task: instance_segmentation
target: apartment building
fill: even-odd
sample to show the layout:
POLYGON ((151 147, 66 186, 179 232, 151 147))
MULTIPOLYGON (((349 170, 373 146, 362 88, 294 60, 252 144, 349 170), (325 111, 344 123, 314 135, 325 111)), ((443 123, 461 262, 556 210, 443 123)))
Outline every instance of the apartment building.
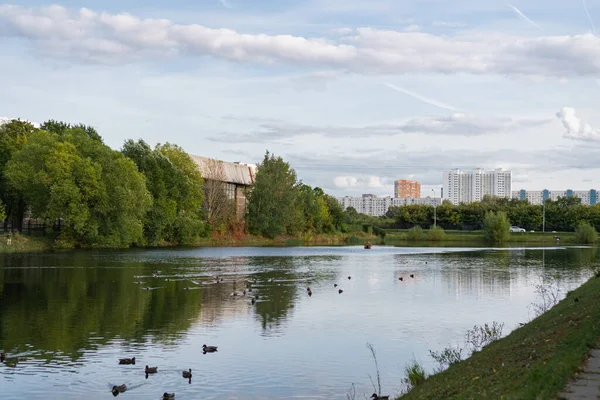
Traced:
POLYGON ((549 190, 545 189, 540 191, 530 191, 523 189, 512 192, 512 199, 528 200, 532 204, 541 204, 548 199, 555 201, 560 197, 576 197, 582 199, 582 204, 589 205, 594 205, 598 203, 598 192, 596 189, 586 190, 573 190, 569 189, 565 190, 549 190))
POLYGON ((443 188, 444 198, 450 201, 454 204, 477 202, 482 200, 485 195, 509 198, 511 197, 512 175, 511 171, 507 171, 502 169, 497 169, 493 171, 485 171, 481 168, 474 171, 464 171, 457 169, 444 172, 443 181, 443 188))
POLYGON ((443 199, 430 197, 420 198, 409 198, 375 197, 355 197, 348 196, 336 199, 342 206, 344 210, 351 206, 360 213, 377 217, 385 215, 391 206, 404 206, 414 204, 434 205, 437 206, 441 205, 443 199))
POLYGON ((398 180, 394 182, 394 198, 421 198, 421 187, 420 183, 415 181, 409 180, 398 180))

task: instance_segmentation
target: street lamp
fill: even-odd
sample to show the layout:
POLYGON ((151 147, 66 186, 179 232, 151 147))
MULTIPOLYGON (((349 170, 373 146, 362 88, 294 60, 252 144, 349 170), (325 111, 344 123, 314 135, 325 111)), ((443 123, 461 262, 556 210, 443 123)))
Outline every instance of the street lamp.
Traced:
POLYGON ((436 226, 436 218, 437 220, 436 211, 435 193, 435 190, 433 189, 430 190, 433 192, 433 196, 432 201, 433 199, 434 215, 434 229, 436 226))
POLYGON ((543 200, 543 235, 545 232, 545 202, 547 201, 543 200))

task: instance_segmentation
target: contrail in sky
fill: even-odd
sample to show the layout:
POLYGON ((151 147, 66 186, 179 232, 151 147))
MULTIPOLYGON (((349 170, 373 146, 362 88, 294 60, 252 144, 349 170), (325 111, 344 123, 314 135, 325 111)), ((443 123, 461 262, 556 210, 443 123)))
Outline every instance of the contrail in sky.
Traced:
POLYGON ((407 95, 421 101, 434 106, 453 111, 458 111, 458 109, 454 107, 441 102, 434 99, 428 98, 400 87, 394 85, 389 83, 385 83, 386 86, 392 89, 407 95))
POLYGON ((232 8, 232 7, 228 0, 219 0, 222 5, 227 8, 232 8))
POLYGON ((587 15, 589 20, 592 27, 592 31, 594 35, 597 35, 594 23, 590 15, 586 4, 586 0, 582 0, 584 9, 587 15))
POLYGON ((520 10, 516 7, 510 4, 507 5, 512 8, 515 12, 519 16, 543 32, 545 31, 537 24, 529 18, 520 10))

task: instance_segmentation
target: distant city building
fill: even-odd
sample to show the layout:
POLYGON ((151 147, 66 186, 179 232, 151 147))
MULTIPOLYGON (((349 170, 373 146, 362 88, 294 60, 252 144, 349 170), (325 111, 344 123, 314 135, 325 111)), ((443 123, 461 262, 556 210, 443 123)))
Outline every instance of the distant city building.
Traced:
POLYGON ((554 190, 528 191, 522 188, 521 190, 512 192, 512 199, 528 200, 532 204, 541 204, 548 199, 555 201, 560 197, 576 197, 581 199, 582 204, 589 205, 594 205, 598 203, 598 196, 599 192, 595 189, 584 191, 575 191, 570 189, 564 190, 554 190))
POLYGON ((365 198, 377 198, 377 196, 373 194, 363 194, 362 197, 365 198))
POLYGON ((502 169, 497 169, 493 171, 485 171, 481 168, 474 171, 464 171, 457 169, 448 172, 444 172, 443 183, 443 188, 444 198, 456 205, 463 203, 468 203, 481 201, 485 195, 489 195, 504 198, 510 198, 511 194, 512 176, 511 171, 506 171, 502 169))
POLYGON ((394 197, 403 199, 406 198, 421 198, 421 187, 420 183, 415 181, 409 180, 396 180, 395 183, 394 193, 394 197))
POLYGON ((361 197, 353 197, 348 196, 337 199, 345 211, 349 207, 353 207, 359 213, 378 217, 386 214, 390 206, 402 206, 415 204, 434 205, 439 206, 442 202, 442 198, 433 198, 429 197, 421 198, 399 198, 383 197, 379 198, 361 197))

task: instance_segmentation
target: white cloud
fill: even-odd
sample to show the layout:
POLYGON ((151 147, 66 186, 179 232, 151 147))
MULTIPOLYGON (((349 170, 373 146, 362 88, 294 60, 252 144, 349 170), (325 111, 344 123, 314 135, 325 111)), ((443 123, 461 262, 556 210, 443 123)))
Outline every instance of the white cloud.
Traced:
POLYGON ((408 32, 414 32, 422 30, 420 29, 422 28, 418 25, 416 24, 412 24, 403 28, 403 31, 408 32))
POLYGON ((556 115, 561 121, 566 131, 564 137, 575 140, 592 141, 600 141, 600 128, 593 128, 587 123, 583 121, 578 117, 577 118, 575 109, 570 107, 563 107, 556 115))
POLYGON ((295 137, 311 135, 318 135, 334 138, 356 138, 378 136, 391 136, 405 134, 426 134, 437 135, 474 136, 513 132, 532 127, 547 124, 551 120, 537 119, 516 119, 509 117, 476 116, 457 113, 447 116, 429 116, 411 119, 397 123, 390 123, 360 127, 340 126, 318 126, 302 125, 278 121, 260 123, 258 128, 248 133, 239 134, 233 133, 224 133, 218 136, 209 137, 210 141, 224 142, 253 143, 259 141, 278 141, 295 137))
POLYGON ((335 187, 341 189, 376 189, 378 190, 386 188, 391 185, 386 183, 386 179, 379 176, 337 176, 333 178, 333 182, 335 187))
POLYGON ((348 188, 352 188, 358 185, 358 178, 351 176, 338 176, 334 178, 334 185, 338 188, 344 189, 348 188))
POLYGON ((415 72, 559 76, 596 75, 600 73, 600 38, 591 34, 564 36, 525 37, 486 32, 473 32, 459 36, 439 36, 421 32, 402 32, 369 28, 358 28, 346 44, 319 38, 308 38, 290 35, 243 34, 231 29, 216 29, 196 24, 178 24, 166 19, 142 19, 130 14, 112 14, 84 9, 72 11, 60 6, 31 8, 9 5, 0 5, 0 35, 21 37, 29 40, 46 54, 58 57, 72 57, 95 63, 121 63, 152 57, 174 57, 183 55, 208 56, 239 62, 270 64, 286 64, 338 69, 367 74, 399 74, 415 72))

